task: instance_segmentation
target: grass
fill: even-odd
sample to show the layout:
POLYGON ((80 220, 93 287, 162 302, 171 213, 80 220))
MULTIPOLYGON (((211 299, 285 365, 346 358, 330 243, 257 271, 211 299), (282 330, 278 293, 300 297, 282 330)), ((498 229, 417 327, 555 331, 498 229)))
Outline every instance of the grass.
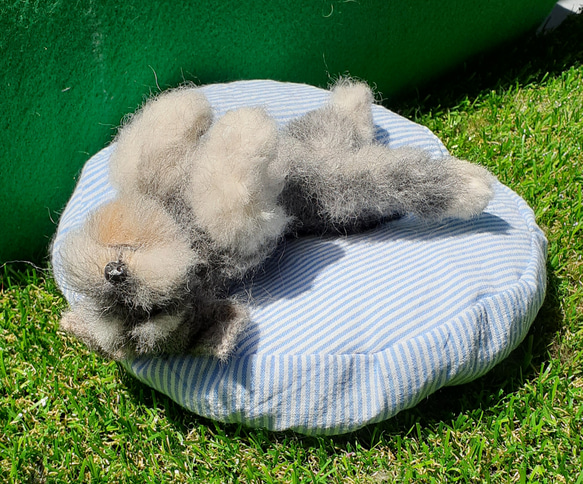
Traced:
POLYGON ((117 364, 106 362, 58 331, 58 317, 65 303, 47 271, 10 263, 1 268, 0 320, 0 480, 10 483, 91 482, 259 482, 516 482, 583 483, 583 276, 583 207, 583 15, 572 18, 555 31, 540 38, 528 38, 472 62, 442 82, 391 103, 390 107, 432 129, 456 156, 482 163, 529 202, 549 239, 549 287, 546 301, 525 341, 498 367, 472 383, 439 391, 417 406, 387 421, 346 436, 318 438, 215 423, 182 410, 169 399, 127 376, 117 364))

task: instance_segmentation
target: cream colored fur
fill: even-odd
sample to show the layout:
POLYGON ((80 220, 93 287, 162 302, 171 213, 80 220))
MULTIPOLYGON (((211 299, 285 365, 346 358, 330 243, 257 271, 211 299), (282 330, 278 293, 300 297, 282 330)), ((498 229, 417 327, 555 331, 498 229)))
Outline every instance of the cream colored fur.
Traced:
POLYGON ((193 153, 193 169, 190 176, 191 188, 185 193, 185 197, 193 212, 195 221, 220 247, 247 254, 256 252, 262 245, 280 236, 289 222, 289 218, 277 201, 287 173, 284 169, 277 169, 277 148, 278 138, 277 125, 262 108, 243 108, 228 112, 214 124, 193 153))
POLYGON ((126 192, 134 190, 160 198, 165 198, 174 194, 178 188, 184 185, 184 179, 189 177, 191 170, 189 163, 191 159, 187 154, 211 125, 213 117, 211 106, 205 96, 199 90, 181 88, 168 91, 146 102, 143 108, 133 115, 120 131, 116 139, 117 143, 116 149, 110 160, 110 180, 117 189, 126 192))

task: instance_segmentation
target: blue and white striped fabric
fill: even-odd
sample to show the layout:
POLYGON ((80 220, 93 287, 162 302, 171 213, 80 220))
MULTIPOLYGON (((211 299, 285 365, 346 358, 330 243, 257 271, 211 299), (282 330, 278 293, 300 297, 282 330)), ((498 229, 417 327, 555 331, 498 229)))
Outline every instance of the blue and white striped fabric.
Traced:
MULTIPOLYGON (((237 422, 276 430, 291 429, 308 434, 339 434, 387 419, 444 386, 465 383, 482 375, 507 356, 522 341, 543 301, 545 289, 546 240, 526 203, 508 188, 498 183, 491 203, 481 217, 468 222, 423 223, 409 216, 365 233, 341 238, 304 238, 286 241, 260 272, 236 290, 252 301, 252 324, 234 356, 226 365, 207 357, 144 358, 125 362, 126 370, 195 413, 224 422, 237 422)), ((323 104, 328 95, 327 91, 304 85, 261 81, 247 81, 202 87, 218 115, 240 106, 265 106, 281 124, 323 104)), ((88 161, 62 218, 55 241, 55 257, 64 234, 83 223, 89 212, 115 195, 107 181, 108 161, 112 147, 107 147, 88 161)), ((439 158, 447 150, 431 132, 379 106, 373 106, 378 138, 392 146, 413 145, 423 147, 439 158)), ((62 282, 58 258, 54 268, 57 281, 62 282)), ((63 289, 72 305, 78 296, 63 289)))

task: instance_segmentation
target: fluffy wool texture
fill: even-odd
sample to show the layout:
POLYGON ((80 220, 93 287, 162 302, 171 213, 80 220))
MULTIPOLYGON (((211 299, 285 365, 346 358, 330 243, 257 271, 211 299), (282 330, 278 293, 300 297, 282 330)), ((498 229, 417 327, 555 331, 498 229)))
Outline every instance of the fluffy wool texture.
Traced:
POLYGON ((347 233, 365 229, 388 219, 408 214, 432 220, 452 217, 466 219, 481 214, 492 196, 493 177, 483 168, 449 156, 435 161, 424 151, 412 148, 392 149, 375 141, 371 107, 374 95, 366 84, 343 79, 332 90, 328 104, 288 123, 281 131, 263 108, 243 108, 231 111, 214 121, 210 104, 198 89, 182 88, 168 91, 149 101, 120 130, 110 165, 110 180, 119 193, 115 200, 97 209, 80 229, 67 235, 59 252, 67 285, 83 297, 63 316, 62 326, 108 358, 121 359, 139 355, 193 352, 228 358, 249 321, 247 305, 228 296, 229 286, 260 266, 284 236, 305 233, 347 233))

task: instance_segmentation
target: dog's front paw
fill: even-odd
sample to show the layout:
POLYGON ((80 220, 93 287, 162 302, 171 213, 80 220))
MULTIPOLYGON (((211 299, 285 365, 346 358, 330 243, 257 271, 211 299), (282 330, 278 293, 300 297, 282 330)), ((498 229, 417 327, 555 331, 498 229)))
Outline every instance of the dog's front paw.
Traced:
POLYGON ((273 185, 279 184, 283 179, 285 172, 278 176, 269 169, 276 160, 278 138, 277 125, 262 108, 242 108, 237 110, 229 111, 213 125, 196 155, 193 179, 195 185, 199 179, 205 180, 215 196, 219 197, 222 205, 235 209, 242 204, 249 203, 254 195, 267 190, 274 190, 273 185))
POLYGON ((128 333, 138 355, 154 355, 164 353, 179 353, 184 351, 187 347, 189 338, 181 332, 179 330, 183 320, 182 314, 162 314, 153 316, 137 325, 128 333))
POLYGON ((189 172, 189 159, 186 155, 197 144, 199 139, 210 127, 213 115, 209 102, 200 90, 189 88, 181 88, 167 91, 147 101, 145 105, 131 117, 120 130, 116 139, 116 147, 110 159, 110 181, 121 192, 137 191, 163 201, 170 200, 179 193, 189 172))
POLYGON ((233 300, 218 300, 210 303, 202 310, 207 326, 201 333, 197 343, 194 348, 193 353, 199 355, 212 356, 224 362, 232 356, 236 349, 240 339, 247 329, 249 324, 249 313, 247 307, 233 300))

